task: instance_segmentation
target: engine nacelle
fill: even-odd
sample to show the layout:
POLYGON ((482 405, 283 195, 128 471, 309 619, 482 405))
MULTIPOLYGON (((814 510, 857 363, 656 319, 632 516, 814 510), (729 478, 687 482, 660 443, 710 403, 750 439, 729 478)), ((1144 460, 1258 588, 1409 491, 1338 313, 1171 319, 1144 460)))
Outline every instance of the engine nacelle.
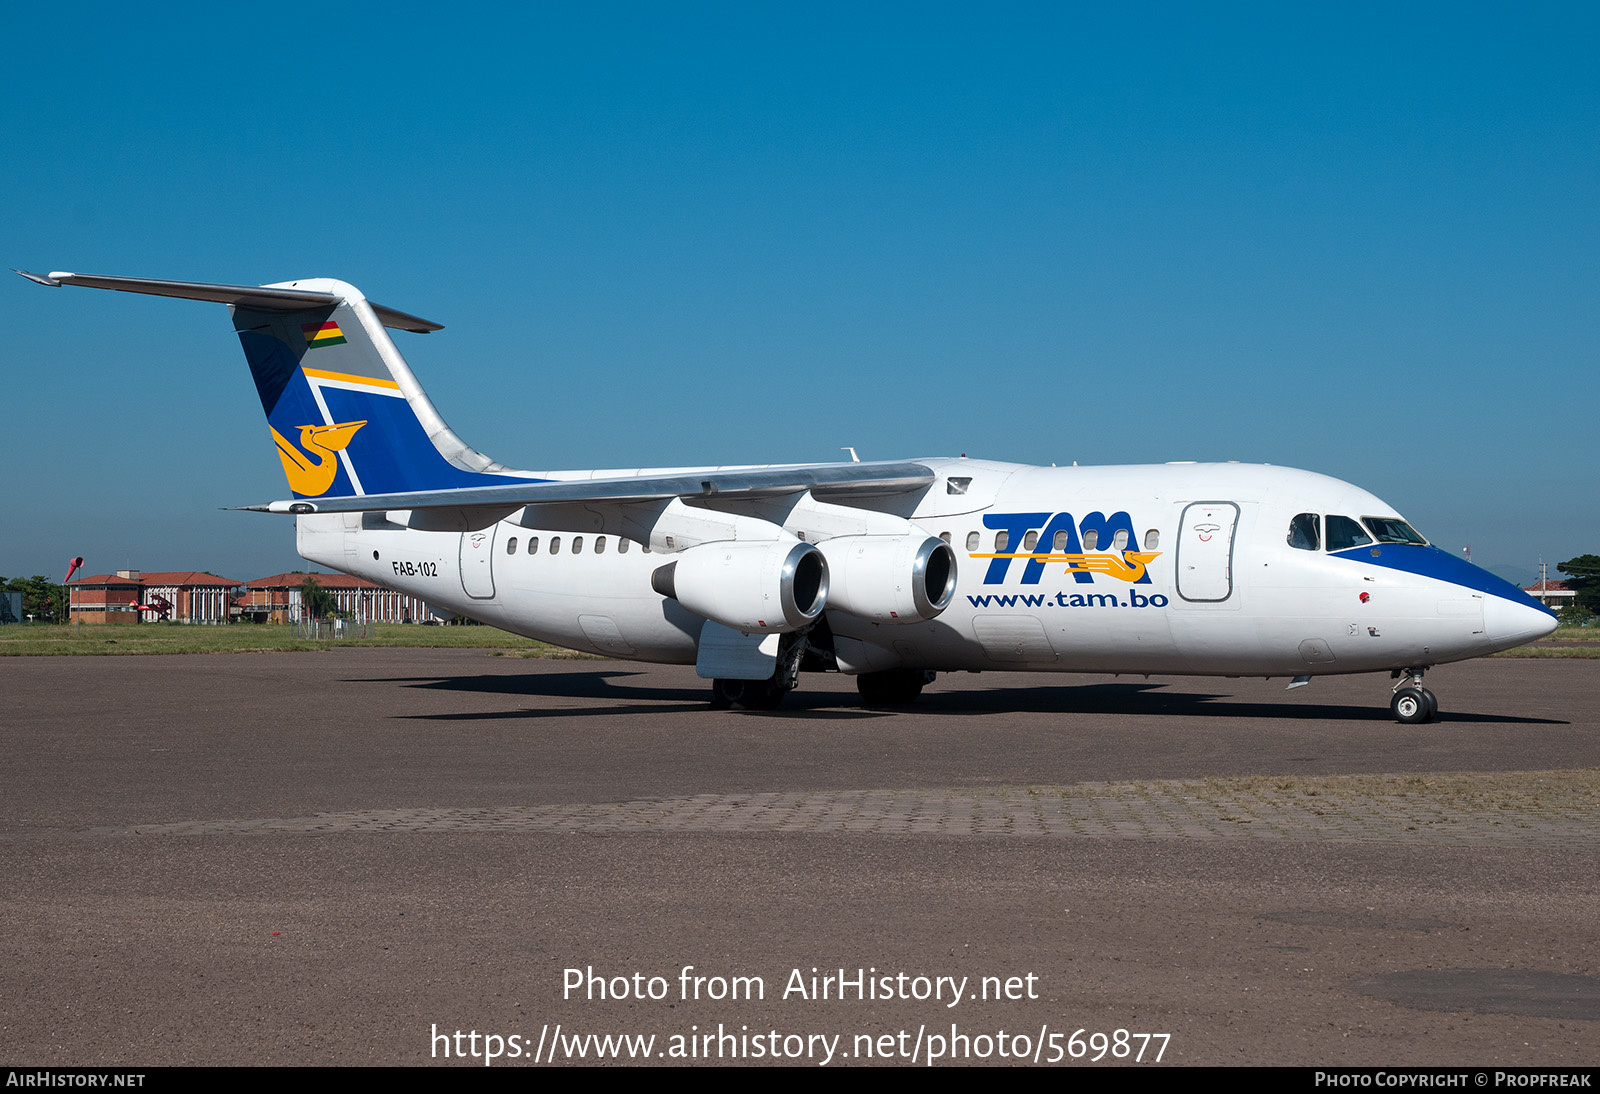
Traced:
POLYGON ((913 534, 893 536, 876 535, 839 537, 825 541, 818 546, 828 561, 831 578, 828 607, 878 623, 903 624, 929 620, 940 614, 952 601, 956 585, 956 555, 946 542, 931 536, 913 534))
POLYGON ((678 600, 686 609, 738 631, 770 634, 791 632, 812 623, 821 613, 829 598, 830 578, 827 560, 819 548, 790 537, 772 541, 707 543, 680 552, 675 560, 652 573, 652 586, 659 594, 678 600))

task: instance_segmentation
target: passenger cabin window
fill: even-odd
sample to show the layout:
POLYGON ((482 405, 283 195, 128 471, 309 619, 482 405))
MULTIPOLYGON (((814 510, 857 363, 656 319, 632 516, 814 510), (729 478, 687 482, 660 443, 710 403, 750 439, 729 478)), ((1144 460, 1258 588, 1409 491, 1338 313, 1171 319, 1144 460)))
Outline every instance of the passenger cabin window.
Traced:
POLYGON ((539 545, 539 537, 535 536, 530 536, 527 543, 526 552, 531 555, 537 553, 539 545))
POLYGON ((1159 546, 1159 531, 1156 529, 1148 529, 1144 538, 1144 547, 1146 551, 1151 551, 1156 550, 1159 546))
POLYGON ((581 553, 583 549, 583 536, 575 536, 572 542, 571 551, 574 555, 581 553))
POLYGON ((1408 524, 1398 518, 1365 516, 1361 519, 1379 543, 1399 544, 1426 545, 1427 541, 1408 524))
POLYGON ((1083 531, 1082 538, 1082 544, 1085 550, 1096 550, 1098 547, 1098 530, 1094 529, 1088 529, 1083 531))
POLYGON ((939 538, 947 545, 951 544, 952 538, 950 531, 945 531, 940 533, 939 538))
POLYGON ((1058 529, 1054 535, 1052 546, 1054 551, 1058 553, 1064 552, 1068 544, 1069 532, 1064 529, 1058 529))
POLYGON ((1320 550, 1319 515, 1312 513, 1301 513, 1291 519, 1286 542, 1292 547, 1301 550, 1314 551, 1320 550))
POLYGON ((552 536, 550 540, 550 553, 553 555, 559 554, 560 550, 561 540, 559 536, 552 536))
POLYGON ((1355 519, 1340 515, 1329 515, 1325 520, 1326 548, 1328 552, 1338 552, 1371 543, 1372 539, 1355 519))
POLYGON ((966 539, 966 547, 969 552, 975 552, 979 549, 980 543, 980 536, 978 532, 974 531, 969 533, 966 539))
POLYGON ((506 553, 509 555, 515 555, 518 542, 518 537, 513 536, 508 539, 507 544, 506 553))
POLYGON ((1022 548, 1024 552, 1030 553, 1034 553, 1038 539, 1038 535, 1037 531, 1029 531, 1024 536, 1022 548))
POLYGON ((1112 550, 1121 552, 1126 550, 1128 546, 1129 532, 1127 529, 1120 529, 1115 532, 1111 548, 1112 550))
POLYGON ((996 533, 994 541, 994 553, 1004 553, 1008 550, 1009 542, 1009 533, 1006 531, 1000 531, 996 533))
POLYGON ((620 554, 625 554, 628 552, 630 541, 625 538, 618 538, 617 551, 620 554))
POLYGON ((603 554, 606 548, 606 536, 600 536, 595 539, 594 552, 597 554, 603 554))

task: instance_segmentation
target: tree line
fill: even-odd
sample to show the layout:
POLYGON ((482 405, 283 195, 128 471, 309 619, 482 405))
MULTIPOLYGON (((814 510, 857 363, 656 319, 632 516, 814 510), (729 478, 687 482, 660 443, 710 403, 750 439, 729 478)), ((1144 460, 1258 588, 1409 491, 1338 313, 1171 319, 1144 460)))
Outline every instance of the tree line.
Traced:
POLYGON ((1600 555, 1586 554, 1558 564, 1557 570, 1566 575, 1565 584, 1574 594, 1573 603, 1562 612, 1564 622, 1583 623, 1600 615, 1600 555))
POLYGON ((37 621, 62 622, 68 618, 68 593, 65 585, 52 582, 42 574, 25 578, 19 577, 8 580, 0 575, 0 592, 21 592, 23 596, 23 620, 32 615, 37 621))

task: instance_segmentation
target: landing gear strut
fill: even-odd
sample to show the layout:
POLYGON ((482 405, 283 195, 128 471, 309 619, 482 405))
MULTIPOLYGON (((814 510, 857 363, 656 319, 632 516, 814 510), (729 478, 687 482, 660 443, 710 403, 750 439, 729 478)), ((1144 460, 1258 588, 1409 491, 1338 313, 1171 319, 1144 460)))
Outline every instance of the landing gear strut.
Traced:
POLYGON ((713 680, 711 709, 760 710, 772 710, 778 707, 785 696, 797 686, 801 662, 810 645, 806 637, 807 630, 783 635, 779 644, 774 675, 764 680, 720 679, 713 680))
POLYGON ((1438 703, 1434 694, 1421 684, 1426 666, 1419 666, 1393 672, 1396 681, 1391 702, 1391 711, 1398 722, 1405 724, 1419 724, 1433 722, 1438 712, 1438 703))

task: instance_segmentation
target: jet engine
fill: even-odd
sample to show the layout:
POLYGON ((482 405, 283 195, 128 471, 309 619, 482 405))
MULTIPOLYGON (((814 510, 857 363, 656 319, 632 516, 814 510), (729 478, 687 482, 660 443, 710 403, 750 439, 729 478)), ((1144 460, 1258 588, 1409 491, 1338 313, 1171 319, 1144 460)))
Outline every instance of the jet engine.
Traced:
POLYGON ((659 594, 678 600, 686 609, 731 628, 748 633, 787 633, 808 625, 820 615, 828 599, 830 584, 828 561, 817 547, 792 538, 755 542, 723 541, 703 544, 681 551, 674 561, 653 571, 651 585, 659 594))
POLYGON ((949 545, 931 535, 886 535, 845 536, 826 540, 818 546, 827 559, 831 581, 828 606, 877 623, 902 624, 926 621, 939 615, 952 601, 956 584, 956 557, 949 545))

